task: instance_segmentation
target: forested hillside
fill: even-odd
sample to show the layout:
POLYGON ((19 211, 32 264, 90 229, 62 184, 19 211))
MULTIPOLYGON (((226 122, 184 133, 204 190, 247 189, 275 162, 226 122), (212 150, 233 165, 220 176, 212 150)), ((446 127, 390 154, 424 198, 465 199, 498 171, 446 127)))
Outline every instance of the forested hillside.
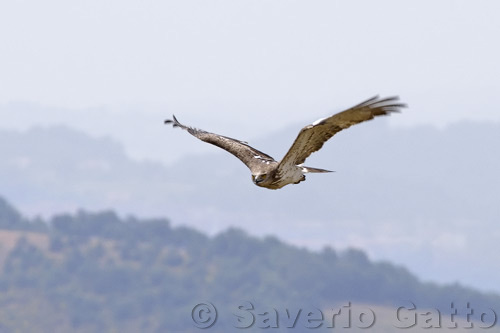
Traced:
POLYGON ((73 214, 55 216, 48 221, 26 219, 7 202, 0 198, 0 262, 2 269, 0 275, 0 332, 66 332, 70 331, 83 332, 181 332, 198 331, 191 318, 192 308, 202 301, 210 301, 226 316, 219 317, 214 332, 234 332, 230 307, 245 300, 262 307, 306 307, 312 305, 323 310, 344 304, 365 304, 388 307, 410 301, 420 308, 449 309, 451 301, 461 304, 471 303, 482 308, 500 309, 500 296, 481 293, 458 285, 441 286, 422 282, 404 268, 383 262, 372 262, 363 251, 352 249, 340 252, 330 248, 315 252, 288 245, 273 237, 255 238, 238 229, 230 229, 211 238, 190 228, 180 227, 173 228, 167 219, 151 219, 121 218, 112 212, 91 213, 83 211, 73 214))

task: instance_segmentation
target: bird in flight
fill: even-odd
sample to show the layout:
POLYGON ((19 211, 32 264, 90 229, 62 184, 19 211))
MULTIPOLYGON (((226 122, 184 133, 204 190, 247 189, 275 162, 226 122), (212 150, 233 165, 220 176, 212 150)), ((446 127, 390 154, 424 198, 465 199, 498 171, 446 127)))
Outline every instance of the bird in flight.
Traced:
POLYGON ((245 142, 183 125, 173 115, 173 120, 166 119, 164 124, 169 124, 187 131, 196 138, 224 149, 238 158, 250 169, 254 185, 270 189, 279 189, 289 184, 297 184, 305 180, 305 173, 319 173, 332 172, 327 170, 303 166, 304 161, 313 153, 320 150, 324 143, 337 133, 353 125, 370 120, 377 116, 388 115, 393 112, 398 112, 407 105, 399 102, 399 97, 380 98, 376 96, 346 110, 328 117, 319 119, 301 129, 297 137, 281 161, 277 161, 270 156, 250 146, 245 142))

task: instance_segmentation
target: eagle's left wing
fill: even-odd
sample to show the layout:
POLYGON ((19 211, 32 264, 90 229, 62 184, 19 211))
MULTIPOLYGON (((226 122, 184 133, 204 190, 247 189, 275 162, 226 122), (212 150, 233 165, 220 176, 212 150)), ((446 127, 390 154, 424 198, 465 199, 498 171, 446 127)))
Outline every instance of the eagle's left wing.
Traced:
POLYGON ((165 124, 171 123, 175 127, 179 127, 189 132, 190 134, 203 141, 219 147, 229 152, 238 158, 252 171, 258 170, 264 162, 268 164, 275 161, 272 157, 248 145, 246 142, 202 130, 192 127, 186 126, 178 122, 178 121, 174 115, 172 120, 165 120, 165 124))
POLYGON ((302 129, 287 153, 280 162, 278 168, 278 172, 282 172, 292 166, 302 164, 313 152, 317 151, 322 147, 324 143, 337 133, 354 125, 372 119, 377 116, 384 115, 394 112, 399 112, 399 108, 406 107, 406 104, 398 102, 399 97, 392 97, 381 99, 376 96, 349 109, 326 118, 320 119, 302 129))

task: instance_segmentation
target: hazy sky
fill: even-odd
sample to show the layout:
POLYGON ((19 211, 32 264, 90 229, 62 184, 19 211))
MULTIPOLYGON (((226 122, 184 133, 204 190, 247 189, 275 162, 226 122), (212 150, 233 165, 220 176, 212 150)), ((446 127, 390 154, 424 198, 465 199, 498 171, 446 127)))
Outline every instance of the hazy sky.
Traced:
POLYGON ((398 94, 411 104, 412 112, 393 121, 403 124, 428 122, 441 125, 462 118, 499 120, 500 50, 498 39, 500 35, 500 3, 496 1, 360 1, 226 0, 140 1, 128 0, 46 1, 1 1, 0 8, 0 103, 25 102, 66 109, 70 112, 90 108, 112 109, 116 112, 131 110, 165 115, 174 112, 188 119, 229 118, 227 122, 234 126, 246 119, 251 126, 286 117, 285 122, 309 120, 376 94, 398 94))

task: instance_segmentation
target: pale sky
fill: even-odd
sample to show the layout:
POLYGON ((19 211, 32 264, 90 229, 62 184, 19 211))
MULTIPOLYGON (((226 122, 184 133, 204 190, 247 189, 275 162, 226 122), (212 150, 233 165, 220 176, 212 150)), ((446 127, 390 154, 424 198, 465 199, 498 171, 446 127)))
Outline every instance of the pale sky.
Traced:
POLYGON ((499 103, 498 90, 500 86, 499 46, 500 24, 497 15, 500 10, 499 1, 326 1, 260 0, 176 1, 93 0, 81 1, 48 0, 44 1, 3 1, 0 5, 0 104, 19 101, 71 109, 106 107, 120 110, 132 107, 152 112, 162 112, 166 109, 197 115, 208 112, 219 117, 238 111, 250 119, 274 113, 273 119, 290 113, 289 120, 308 119, 301 113, 308 109, 317 114, 377 94, 399 94, 419 110, 400 122, 431 122, 440 124, 463 118, 500 120, 499 103))

